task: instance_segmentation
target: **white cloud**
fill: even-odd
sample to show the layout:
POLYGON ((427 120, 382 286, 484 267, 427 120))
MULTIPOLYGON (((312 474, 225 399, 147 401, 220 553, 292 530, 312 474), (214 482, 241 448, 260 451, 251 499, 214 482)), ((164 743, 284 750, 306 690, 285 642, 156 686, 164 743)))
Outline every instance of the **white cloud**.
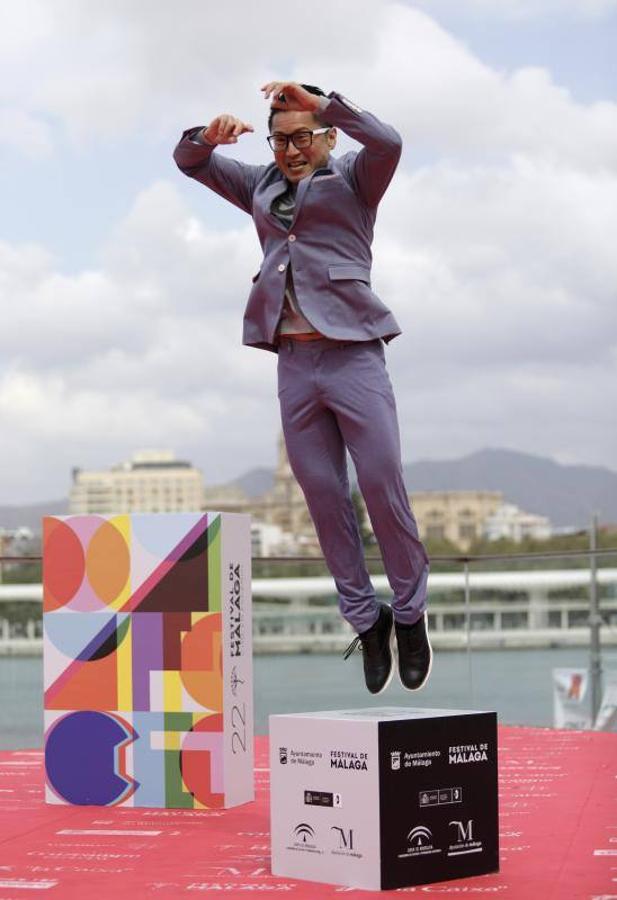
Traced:
MULTIPOLYGON (((53 0, 45 6, 45 27, 36 40, 24 41, 20 23, 12 25, 21 37, 22 55, 12 63, 10 83, 32 130, 39 125, 39 144, 49 140, 49 120, 58 121, 78 146, 90 148, 139 133, 145 141, 177 134, 182 127, 203 122, 225 109, 254 122, 261 132, 244 140, 239 152, 263 158, 265 146, 262 142, 266 107, 257 88, 271 76, 293 77, 343 91, 403 130, 411 148, 417 146, 448 154, 488 155, 521 152, 577 165, 614 167, 617 156, 617 105, 608 103, 581 106, 540 67, 498 72, 475 57, 464 43, 435 22, 428 13, 392 0, 381 0, 364 8, 361 17, 351 0, 334 4, 314 0, 310 17, 328 28, 306 27, 306 8, 291 4, 282 16, 279 4, 269 0, 259 5, 235 4, 215 8, 198 0, 185 0, 181 16, 171 4, 138 0, 128 5, 119 1, 87 7, 76 0, 53 0), (336 54, 330 50, 329 38, 336 42, 336 54)), ((608 3, 581 2, 571 8, 601 11, 608 3)), ((503 9, 531 9, 531 3, 503 3, 503 9)))
POLYGON ((617 273, 611 235, 617 230, 617 178, 565 168, 555 169, 523 159, 506 166, 464 168, 448 163, 425 167, 412 176, 399 174, 381 214, 375 267, 377 287, 394 309, 405 332, 389 348, 391 372, 398 394, 406 456, 449 456, 487 446, 504 445, 551 455, 564 461, 588 461, 613 466, 617 443, 610 412, 617 402, 617 313, 613 299, 617 273))
MULTIPOLYGON (((17 4, 4 4, 2 11, 2 27, 0 31, 0 57, 5 65, 12 63, 28 54, 38 52, 48 41, 53 40, 55 30, 52 2, 44 3, 39 0, 22 0, 17 4)), ((3 82, 1 90, 6 90, 9 86, 3 82)))
POLYGON ((263 82, 289 68, 290 55, 302 54, 313 72, 331 52, 327 35, 315 22, 327 23, 327 31, 336 38, 337 57, 343 62, 361 53, 370 62, 373 27, 377 27, 383 4, 377 2, 359 17, 353 0, 341 0, 334 5, 324 0, 313 0, 310 12, 303 6, 287 6, 283 12, 276 0, 265 0, 261 4, 234 3, 216 7, 198 0, 185 0, 180 8, 150 0, 134 0, 129 5, 119 0, 87 6, 78 0, 40 0, 49 24, 42 40, 25 41, 21 16, 7 23, 8 35, 13 31, 22 53, 14 64, 13 83, 20 85, 19 97, 34 114, 56 117, 76 143, 116 138, 138 128, 144 129, 144 137, 177 132, 179 122, 192 124, 240 102, 239 115, 264 120, 266 107, 258 89, 263 82), (294 28, 300 39, 289 40, 294 28))
MULTIPOLYGON (((3 447, 3 465, 13 473, 7 488, 19 500, 37 489, 39 475, 24 463, 34 447, 45 447, 44 471, 50 459, 55 461, 52 483, 63 485, 74 464, 110 464, 139 446, 173 446, 202 463, 210 482, 234 475, 247 465, 246 434, 250 434, 255 463, 265 463, 272 457, 278 428, 275 388, 275 357, 270 353, 247 352, 241 345, 241 316, 255 261, 254 238, 247 232, 214 233, 196 220, 172 186, 159 182, 137 197, 133 207, 111 237, 104 267, 71 275, 58 272, 55 260, 40 247, 0 244, 0 309, 10 311, 0 332, 0 431, 9 437, 3 447)), ((62 487, 47 492, 61 494, 62 487)))
POLYGON ((617 313, 613 302, 617 271, 611 236, 617 229, 617 179, 572 171, 550 169, 521 160, 510 167, 462 169, 446 164, 426 168, 413 176, 399 175, 395 190, 384 206, 378 247, 376 272, 384 293, 393 299, 402 324, 408 332, 422 335, 416 358, 439 379, 444 357, 451 364, 494 372, 501 366, 530 363, 542 369, 547 365, 602 365, 607 385, 612 383, 617 313))
POLYGON ((324 82, 335 85, 353 84, 354 97, 366 108, 378 111, 381 117, 397 126, 407 141, 403 165, 412 164, 418 152, 477 160, 507 159, 516 154, 526 154, 555 164, 615 169, 617 157, 617 104, 605 102, 585 106, 574 101, 566 89, 554 83, 548 71, 539 67, 497 72, 474 56, 463 43, 422 12, 392 3, 384 13, 379 31, 375 35, 375 54, 369 69, 360 58, 342 65, 335 57, 322 65, 324 82))
POLYGON ((129 345, 138 347, 143 343, 144 321, 143 311, 131 307, 118 284, 113 283, 105 273, 92 271, 66 276, 57 271, 42 249, 29 246, 10 248, 5 247, 0 249, 0 271, 4 270, 0 283, 0 305, 10 311, 0 332, 0 350, 4 358, 31 361, 39 367, 70 366, 107 347, 112 341, 121 348, 129 345), (1 263, 8 258, 12 265, 12 271, 1 263), (34 260, 34 271, 28 269, 28 260, 34 260))
MULTIPOLYGON (((171 182, 159 181, 138 195, 128 215, 113 232, 105 253, 106 262, 114 276, 126 282, 147 286, 153 298, 173 295, 173 311, 179 315, 198 310, 211 312, 239 310, 238 297, 244 296, 252 274, 257 270, 261 256, 251 220, 246 215, 244 228, 224 230, 208 227, 190 212, 171 182)), ((196 194, 207 189, 196 182, 192 182, 196 194)))
POLYGON ((18 428, 33 440, 46 441, 51 432, 59 442, 79 443, 84 446, 91 442, 108 443, 127 439, 127 427, 145 443, 165 443, 171 434, 176 434, 185 442, 188 433, 203 432, 203 418, 188 405, 167 404, 154 390, 145 390, 140 386, 134 390, 105 390, 107 384, 100 382, 95 389, 84 389, 79 386, 79 379, 72 380, 69 373, 42 377, 34 372, 10 372, 0 382, 0 410, 10 426, 18 428))

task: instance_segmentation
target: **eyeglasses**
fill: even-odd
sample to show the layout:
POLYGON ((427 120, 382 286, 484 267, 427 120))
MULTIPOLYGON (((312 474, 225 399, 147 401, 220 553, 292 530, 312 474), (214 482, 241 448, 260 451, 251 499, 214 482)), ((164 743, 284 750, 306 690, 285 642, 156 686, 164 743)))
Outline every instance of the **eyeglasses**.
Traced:
POLYGON ((321 134, 330 130, 330 127, 323 127, 311 130, 300 130, 290 135, 281 134, 279 133, 270 135, 266 138, 271 149, 275 152, 287 150, 290 140, 297 149, 303 149, 311 146, 313 139, 313 135, 321 134))

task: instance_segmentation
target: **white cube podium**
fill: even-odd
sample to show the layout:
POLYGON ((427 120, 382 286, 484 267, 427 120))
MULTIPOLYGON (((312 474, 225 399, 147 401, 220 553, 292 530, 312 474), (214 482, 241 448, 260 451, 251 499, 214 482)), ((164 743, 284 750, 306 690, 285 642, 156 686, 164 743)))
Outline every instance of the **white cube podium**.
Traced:
POLYGON ((498 871, 497 717, 494 712, 389 707, 270 716, 272 873, 276 875, 374 890, 411 886, 498 871))
POLYGON ((253 725, 250 516, 215 512, 187 513, 112 515, 78 515, 44 518, 43 574, 46 798, 49 803, 180 808, 224 808, 253 800, 253 725))

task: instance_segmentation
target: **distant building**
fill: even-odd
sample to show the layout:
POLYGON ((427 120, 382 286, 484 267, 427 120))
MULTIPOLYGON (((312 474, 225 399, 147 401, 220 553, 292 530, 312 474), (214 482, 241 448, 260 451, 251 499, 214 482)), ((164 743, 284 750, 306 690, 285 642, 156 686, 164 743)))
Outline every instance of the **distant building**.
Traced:
MULTIPOLYGON (((131 460, 102 471, 74 470, 69 509, 72 514, 107 514, 141 512, 192 512, 204 510, 247 513, 252 517, 253 556, 321 555, 318 539, 302 491, 291 470, 282 433, 279 433, 273 488, 257 497, 251 497, 236 483, 204 487, 202 473, 188 462, 177 460, 170 451, 142 451, 133 455, 131 460)), ((528 536, 542 538, 551 536, 551 527, 548 518, 523 512, 514 505, 505 502, 501 492, 480 490, 415 492, 410 498, 422 540, 447 540, 465 552, 476 539, 506 537, 517 542, 528 536)), ((361 509, 366 524, 371 528, 363 499, 361 509)))
POLYGON ((287 454, 283 435, 281 431, 278 440, 277 464, 272 489, 252 502, 251 509, 253 516, 259 521, 278 526, 282 532, 292 537, 295 542, 295 552, 301 554, 321 554, 315 529, 306 504, 303 493, 293 474, 287 454))
POLYGON ((422 540, 448 540, 465 552, 470 547, 474 540, 483 536, 485 522, 503 503, 502 492, 477 490, 461 490, 459 491, 438 491, 414 492, 410 498, 422 540))
POLYGON ((257 557, 280 556, 294 556, 298 551, 297 543, 294 536, 285 532, 277 525, 256 521, 252 521, 251 528, 252 556, 257 557))
POLYGON ((282 433, 278 440, 277 464, 272 488, 261 495, 251 497, 237 484, 214 485, 206 487, 203 494, 203 510, 249 513, 252 518, 252 532, 253 556, 279 556, 320 554, 320 550, 314 527, 305 502, 303 493, 291 470, 282 433))
POLYGON ((134 454, 130 461, 121 463, 108 470, 95 471, 73 470, 73 482, 69 497, 69 511, 73 514, 104 514, 150 512, 185 512, 200 511, 203 507, 204 483, 202 473, 188 462, 177 460, 170 451, 142 451, 134 454))
POLYGON ((202 508, 205 510, 223 512, 245 513, 250 512, 251 499, 241 487, 232 483, 230 484, 209 486, 204 489, 202 497, 202 508))
MULTIPOLYGON (((25 526, 21 526, 13 529, 5 529, 0 526, 0 557, 10 557, 29 556, 33 551, 33 546, 35 542, 35 536, 32 530, 25 526)), ((0 582, 2 582, 2 577, 3 573, 15 568, 19 564, 8 562, 0 562, 0 582)))
POLYGON ((15 554, 32 541, 35 536, 33 531, 28 526, 20 526, 16 528, 7 529, 0 527, 0 545, 4 547, 4 553, 8 549, 15 554))
POLYGON ((484 525, 485 536, 490 540, 498 540, 504 538, 519 543, 526 538, 547 539, 552 535, 550 520, 546 517, 521 511, 515 504, 504 503, 492 514, 488 517, 484 525))

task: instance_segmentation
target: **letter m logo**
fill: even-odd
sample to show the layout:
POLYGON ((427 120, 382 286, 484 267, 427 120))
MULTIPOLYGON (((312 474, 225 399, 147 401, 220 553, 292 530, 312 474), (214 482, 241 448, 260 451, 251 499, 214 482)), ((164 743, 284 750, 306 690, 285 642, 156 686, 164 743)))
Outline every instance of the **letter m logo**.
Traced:
POLYGON ((339 848, 353 850, 353 829, 346 830, 337 826, 332 826, 331 830, 336 832, 339 837, 339 848))
POLYGON ((456 820, 450 822, 449 824, 456 827, 458 832, 457 836, 459 841, 473 841, 472 827, 473 825, 473 820, 469 819, 466 824, 462 821, 456 820))

